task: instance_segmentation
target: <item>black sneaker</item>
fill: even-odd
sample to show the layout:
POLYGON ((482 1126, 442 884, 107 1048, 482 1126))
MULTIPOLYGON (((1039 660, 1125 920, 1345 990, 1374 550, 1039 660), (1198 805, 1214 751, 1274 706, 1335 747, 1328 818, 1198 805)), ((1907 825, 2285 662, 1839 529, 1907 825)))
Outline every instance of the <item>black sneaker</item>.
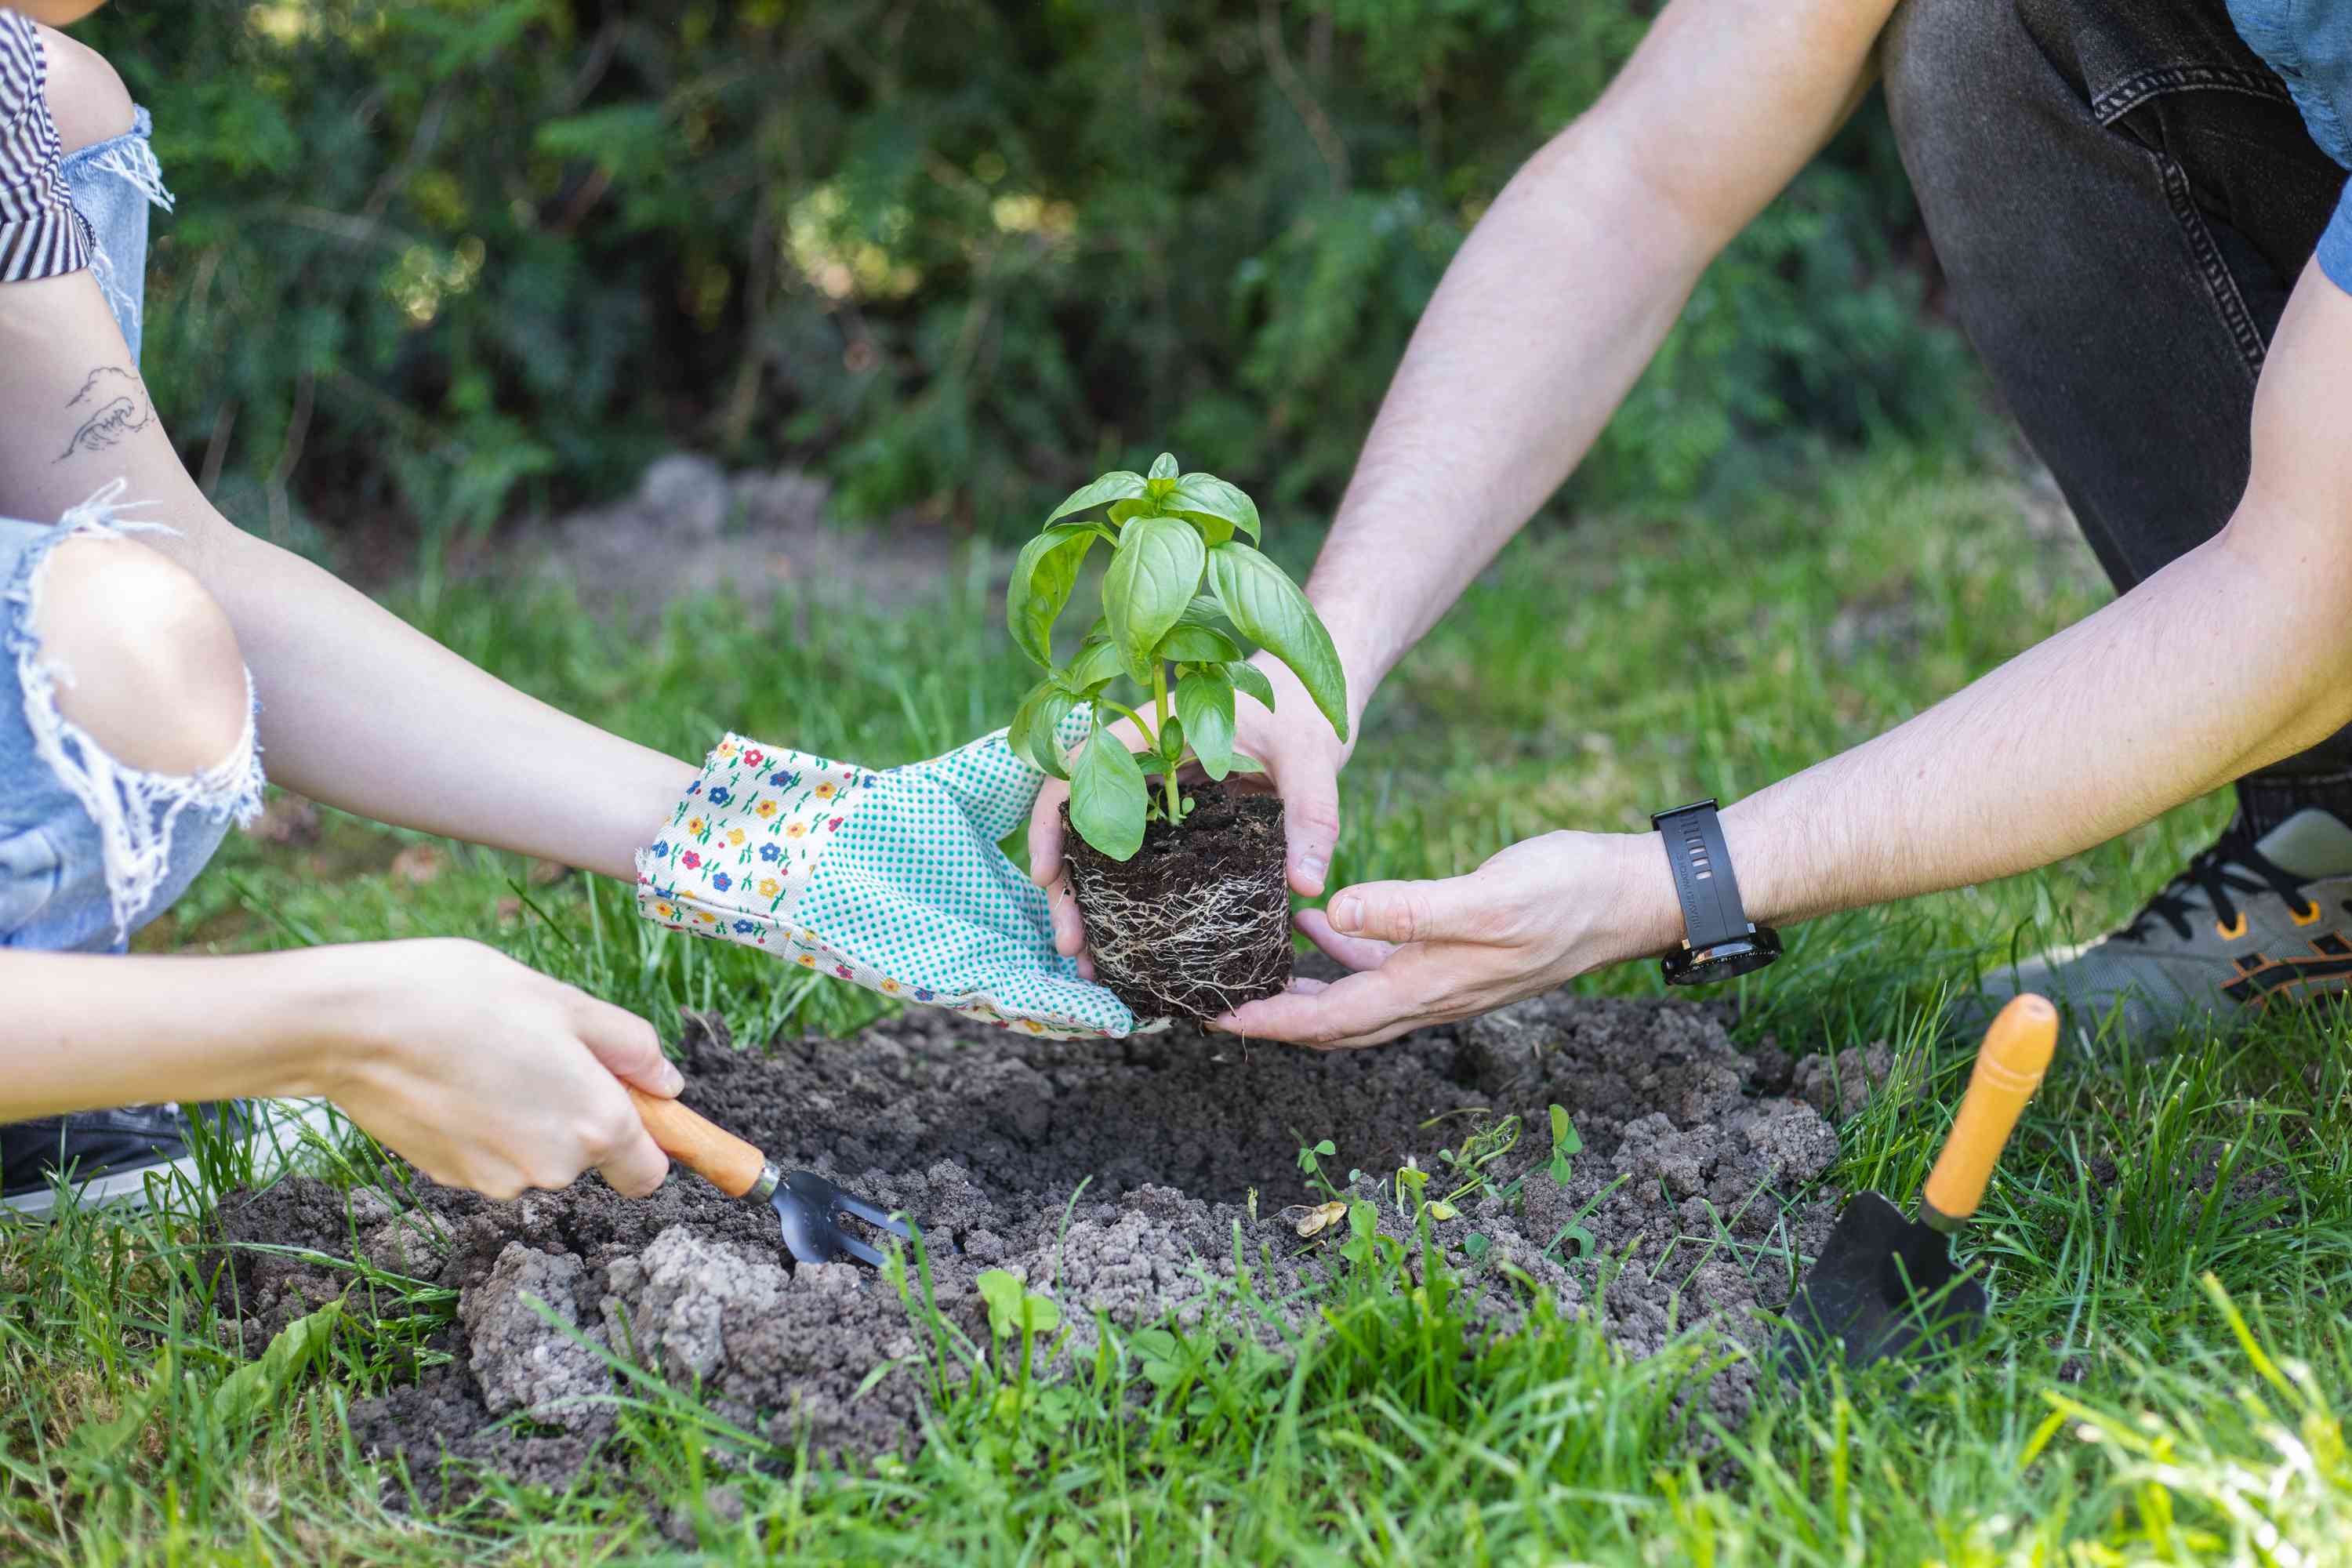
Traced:
POLYGON ((2237 821, 2147 904, 2130 924, 2084 949, 2046 955, 1991 976, 1965 1015, 1986 1016, 2018 991, 2038 992, 2072 1011, 2077 1026, 2096 1027, 2112 1015, 2134 1036, 2151 1037, 2206 1023, 2231 1028, 2275 1003, 2306 1003, 2344 993, 2352 985, 2352 828, 2324 809, 2310 806, 2258 838, 2237 821))
POLYGON ((299 1128, 306 1124, 326 1133, 331 1128, 322 1101, 225 1101, 187 1110, 170 1102, 36 1119, 0 1125, 0 1210, 46 1218, 58 1203, 60 1184, 86 1206, 144 1198, 150 1177, 167 1178, 175 1171, 194 1179, 198 1164, 191 1142, 191 1117, 201 1116, 217 1131, 244 1142, 252 1155, 256 1177, 264 1180, 283 1171, 300 1142, 299 1128))

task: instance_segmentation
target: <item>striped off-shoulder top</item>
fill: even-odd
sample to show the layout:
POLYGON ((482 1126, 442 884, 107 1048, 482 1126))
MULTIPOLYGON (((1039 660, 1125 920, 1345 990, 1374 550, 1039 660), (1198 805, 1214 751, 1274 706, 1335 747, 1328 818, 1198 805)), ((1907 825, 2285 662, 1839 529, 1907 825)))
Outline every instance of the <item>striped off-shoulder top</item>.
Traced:
POLYGON ((89 265, 89 238, 81 218, 72 205, 61 176, 62 149, 46 97, 46 61, 33 22, 20 12, 0 7, 0 283, 29 280, 74 271, 89 265))

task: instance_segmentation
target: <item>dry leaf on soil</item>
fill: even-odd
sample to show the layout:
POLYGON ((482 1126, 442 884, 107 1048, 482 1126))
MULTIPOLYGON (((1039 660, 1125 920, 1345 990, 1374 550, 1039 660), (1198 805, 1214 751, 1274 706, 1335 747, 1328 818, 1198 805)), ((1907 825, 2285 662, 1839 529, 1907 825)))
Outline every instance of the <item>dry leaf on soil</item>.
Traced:
POLYGON ((1282 1210, 1278 1217, 1292 1226, 1296 1234, 1302 1238, 1311 1237, 1345 1217, 1348 1206, 1343 1203, 1335 1201, 1315 1205, 1292 1205, 1282 1210))

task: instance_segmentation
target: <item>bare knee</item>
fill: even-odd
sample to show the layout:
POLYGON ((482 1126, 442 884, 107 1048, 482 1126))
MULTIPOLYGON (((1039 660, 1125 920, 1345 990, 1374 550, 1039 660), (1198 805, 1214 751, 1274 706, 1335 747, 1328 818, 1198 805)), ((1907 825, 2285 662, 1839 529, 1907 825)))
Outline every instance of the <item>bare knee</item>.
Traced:
POLYGON ((243 661, 228 617, 192 574, 152 550, 128 540, 81 537, 57 545, 42 570, 33 623, 44 662, 55 676, 58 710, 117 763, 173 776, 193 774, 221 766, 245 742, 249 700, 243 661))
POLYGON ((68 153, 129 132, 132 128, 135 110, 128 90, 110 64, 96 51, 50 28, 41 27, 39 37, 47 68, 47 101, 64 149, 68 153))

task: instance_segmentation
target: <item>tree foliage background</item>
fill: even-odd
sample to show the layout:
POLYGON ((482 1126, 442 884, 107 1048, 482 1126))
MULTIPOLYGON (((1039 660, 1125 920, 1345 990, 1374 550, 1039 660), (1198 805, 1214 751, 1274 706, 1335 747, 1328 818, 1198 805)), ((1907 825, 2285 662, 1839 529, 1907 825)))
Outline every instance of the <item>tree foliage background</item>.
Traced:
MULTIPOLYGON (((1025 531, 1039 498, 1164 446, 1241 480, 1275 505, 1334 502, 1412 323, 1457 243, 1521 160, 1594 99, 1648 26, 1646 0, 797 0, 630 5, 615 0, 188 0, 105 10, 82 28, 156 114, 156 145, 181 205, 156 230, 146 371, 191 462, 234 516, 330 529, 385 521, 460 528, 623 487, 651 455, 685 445, 740 463, 792 461, 828 474, 846 518, 915 512, 983 530, 1025 531)), ((1916 213, 1874 102, 1708 275, 1671 342, 1576 483, 1587 491, 1685 493, 1787 444, 1930 431, 1959 406, 1956 341, 1922 313, 1916 213)))

